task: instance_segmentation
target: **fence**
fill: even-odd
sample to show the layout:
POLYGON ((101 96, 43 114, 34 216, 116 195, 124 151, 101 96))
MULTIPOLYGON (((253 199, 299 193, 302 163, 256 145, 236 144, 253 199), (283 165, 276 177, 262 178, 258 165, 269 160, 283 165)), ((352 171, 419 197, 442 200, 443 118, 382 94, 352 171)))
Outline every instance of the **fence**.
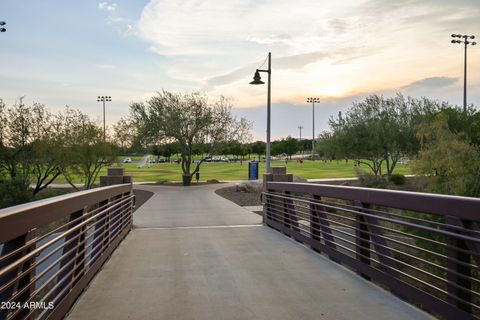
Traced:
POLYGON ((134 198, 131 183, 78 192, 0 210, 0 319, 61 319, 68 311, 75 300, 97 272, 105 261, 131 229, 134 198))
POLYGON ((479 273, 480 257, 480 199, 422 193, 310 184, 269 182, 263 195, 264 203, 264 223, 326 255, 333 260, 351 268, 364 277, 385 287, 395 294, 438 316, 450 319, 477 319, 480 315, 480 277, 479 273))

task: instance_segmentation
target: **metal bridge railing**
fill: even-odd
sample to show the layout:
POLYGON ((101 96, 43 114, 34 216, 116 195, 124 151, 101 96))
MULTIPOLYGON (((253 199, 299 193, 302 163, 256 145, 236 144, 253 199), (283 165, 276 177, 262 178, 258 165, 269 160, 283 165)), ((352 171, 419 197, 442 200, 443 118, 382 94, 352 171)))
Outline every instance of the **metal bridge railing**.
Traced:
POLYGON ((62 319, 77 298, 113 251, 132 228, 132 215, 134 203, 134 197, 131 184, 123 184, 78 192, 0 210, 0 319, 62 319))
POLYGON ((386 287, 395 294, 438 316, 454 319, 480 319, 480 199, 463 197, 398 191, 310 184, 269 182, 263 195, 264 205, 264 223, 326 255, 333 260, 351 268, 364 277, 386 287))

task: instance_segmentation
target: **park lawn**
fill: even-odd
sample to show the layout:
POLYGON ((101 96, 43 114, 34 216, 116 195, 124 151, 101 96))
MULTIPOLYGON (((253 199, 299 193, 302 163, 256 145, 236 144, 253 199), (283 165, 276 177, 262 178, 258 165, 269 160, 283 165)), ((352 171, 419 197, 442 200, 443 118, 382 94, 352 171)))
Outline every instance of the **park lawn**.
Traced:
MULTIPOLYGON (((301 163, 292 160, 287 162, 283 161, 273 161, 271 166, 287 166, 287 172, 306 179, 333 178, 347 178, 356 176, 354 168, 353 161, 326 161, 305 161, 301 163)), ((118 165, 125 168, 125 174, 133 176, 133 182, 181 181, 181 165, 174 163, 160 163, 152 164, 148 167, 138 168, 136 163, 118 165)), ((242 165, 240 162, 234 163, 203 163, 200 168, 200 180, 203 181, 212 179, 216 179, 221 181, 228 180, 244 180, 248 179, 248 162, 244 161, 242 165)), ((406 165, 399 164, 393 173, 406 174, 410 174, 410 168, 406 165)), ((261 179, 261 174, 265 169, 265 163, 260 163, 259 172, 261 179)), ((53 183, 65 183, 64 177, 60 177, 53 183)), ((103 168, 99 176, 106 174, 106 168, 103 168)), ((367 166, 361 165, 361 169, 368 171, 367 166)), ((82 181, 79 177, 75 182, 80 184, 82 181)), ((192 171, 196 166, 192 165, 192 171)))

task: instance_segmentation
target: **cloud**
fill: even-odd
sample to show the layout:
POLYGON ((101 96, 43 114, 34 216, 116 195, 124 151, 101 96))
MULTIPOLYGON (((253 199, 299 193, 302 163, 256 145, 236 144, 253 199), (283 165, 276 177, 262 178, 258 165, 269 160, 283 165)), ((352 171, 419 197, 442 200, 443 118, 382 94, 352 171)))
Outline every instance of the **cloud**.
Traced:
MULTIPOLYGON (((272 58, 272 63, 276 71, 277 70, 290 70, 301 69, 310 64, 320 60, 329 58, 336 59, 336 63, 343 63, 357 58, 362 56, 353 56, 350 54, 355 53, 356 49, 354 48, 349 48, 348 50, 328 51, 320 51, 276 58, 272 58)), ((262 62, 253 63, 225 74, 213 77, 206 80, 207 85, 211 86, 215 86, 228 84, 252 75, 254 70, 258 68, 263 69, 267 68, 265 60, 263 66, 259 67, 262 62)))
POLYGON ((107 12, 109 14, 105 20, 107 24, 115 26, 119 34, 123 36, 127 36, 135 34, 135 30, 134 25, 131 20, 124 17, 118 14, 118 7, 117 3, 109 3, 105 1, 98 4, 98 8, 107 12))
MULTIPOLYGON (((304 54, 275 58, 272 59, 272 63, 276 70, 294 69, 298 69, 303 67, 309 64, 329 56, 329 54, 322 52, 313 52, 304 54)), ((261 62, 253 63, 223 75, 213 77, 206 80, 207 84, 212 86, 223 85, 231 83, 246 77, 252 75, 254 70, 258 68, 261 62)), ((261 69, 267 69, 266 62, 265 60, 265 65, 262 66, 261 69)))
POLYGON ((134 28, 132 24, 127 23, 121 30, 120 28, 120 33, 125 36, 131 35, 135 33, 135 32, 134 28))
POLYGON ((109 3, 105 1, 106 2, 101 2, 98 4, 98 8, 102 10, 104 10, 111 13, 115 12, 117 8, 117 4, 115 3, 109 3))
POLYGON ((411 83, 403 87, 402 89, 408 90, 425 89, 438 89, 442 88, 447 87, 454 84, 458 81, 458 78, 456 77, 436 76, 438 77, 430 77, 418 80, 411 83))
POLYGON ((95 64, 95 67, 101 69, 117 69, 118 67, 114 65, 110 64, 95 64))
MULTIPOLYGON (((176 0, 151 0, 142 12, 139 24, 140 35, 155 47, 157 52, 163 55, 222 54, 249 53, 254 56, 263 45, 272 45, 284 55, 304 52, 306 47, 308 51, 316 51, 321 45, 320 39, 325 36, 317 32, 323 23, 318 17, 318 5, 312 1, 304 0, 299 0, 294 4, 287 0, 268 0, 262 1, 246 0, 187 0, 180 2, 176 0)), ((344 0, 350 3, 354 0, 344 0)))
POLYGON ((264 97, 248 85, 255 69, 260 66, 268 52, 272 52, 273 60, 274 80, 272 84, 276 100, 313 94, 332 97, 350 96, 362 92, 376 92, 392 88, 398 89, 428 88, 433 93, 440 93, 435 89, 446 81, 429 79, 404 86, 412 80, 430 76, 433 69, 437 74, 453 76, 458 68, 450 53, 449 35, 459 29, 479 28, 480 24, 471 17, 480 14, 473 1, 461 0, 465 7, 454 10, 448 0, 406 0, 401 3, 391 0, 324 0, 320 2, 308 0, 228 0, 149 0, 135 25, 135 34, 144 41, 149 49, 158 55, 165 73, 171 81, 170 85, 181 90, 186 87, 206 90, 209 94, 233 96, 240 106, 251 106, 261 102, 264 97), (462 16, 468 20, 461 21, 462 16))

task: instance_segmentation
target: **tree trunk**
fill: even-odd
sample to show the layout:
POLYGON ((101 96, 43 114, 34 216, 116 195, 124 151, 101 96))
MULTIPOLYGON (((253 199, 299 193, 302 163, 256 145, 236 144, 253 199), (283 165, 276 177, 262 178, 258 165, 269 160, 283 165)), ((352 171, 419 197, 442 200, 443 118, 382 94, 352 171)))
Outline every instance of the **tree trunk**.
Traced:
POLYGON ((192 177, 190 174, 183 174, 182 177, 182 181, 184 186, 189 186, 191 185, 191 181, 192 177))

